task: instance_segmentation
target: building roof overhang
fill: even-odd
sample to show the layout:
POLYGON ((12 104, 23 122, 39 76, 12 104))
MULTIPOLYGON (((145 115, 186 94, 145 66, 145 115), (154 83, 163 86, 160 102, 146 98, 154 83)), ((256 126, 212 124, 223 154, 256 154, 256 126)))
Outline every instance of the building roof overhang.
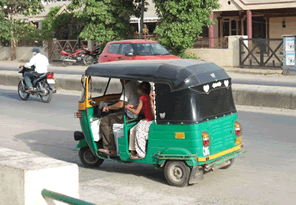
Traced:
POLYGON ((219 0, 219 2, 222 6, 222 7, 216 10, 214 10, 214 12, 227 11, 239 10, 237 11, 246 10, 260 10, 279 9, 284 9, 294 7, 296 7, 296 0, 229 0, 230 4, 225 4, 224 2, 226 1, 222 0, 219 0))

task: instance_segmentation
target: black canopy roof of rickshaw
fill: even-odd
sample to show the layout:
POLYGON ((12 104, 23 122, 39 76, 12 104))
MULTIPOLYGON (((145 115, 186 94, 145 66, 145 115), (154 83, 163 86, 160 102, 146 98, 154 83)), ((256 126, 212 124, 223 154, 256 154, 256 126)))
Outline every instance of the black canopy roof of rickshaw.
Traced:
POLYGON ((177 59, 172 60, 133 60, 119 61, 97 64, 88 67, 84 74, 87 76, 97 76, 102 77, 117 78, 129 80, 134 80, 147 81, 157 83, 166 83, 171 87, 171 91, 179 90, 200 85, 219 80, 228 79, 230 78, 226 72, 220 67, 213 63, 190 59, 177 59))

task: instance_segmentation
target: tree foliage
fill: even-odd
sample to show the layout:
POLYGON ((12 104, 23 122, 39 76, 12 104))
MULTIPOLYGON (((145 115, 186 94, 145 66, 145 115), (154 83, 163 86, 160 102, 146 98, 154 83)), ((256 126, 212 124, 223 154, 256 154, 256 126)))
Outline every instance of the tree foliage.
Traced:
POLYGON ((65 36, 69 30, 69 25, 75 25, 77 26, 80 19, 75 18, 73 13, 65 13, 57 14, 61 7, 62 6, 58 6, 50 9, 50 11, 47 15, 46 19, 42 21, 42 38, 45 39, 52 38, 65 39, 65 36))
MULTIPOLYGON (((23 16, 35 15, 44 10, 43 3, 39 0, 23 0, 19 1, 5 0, 0 0, 0 40, 5 41, 16 40, 22 38, 26 34, 30 38, 35 35, 39 35, 36 27, 29 24, 30 23, 21 22, 13 18, 14 15, 25 15, 23 16)), ((46 0, 43 2, 49 2, 52 0, 46 0)))
POLYGON ((179 55, 184 54, 186 49, 193 48, 193 43, 196 39, 202 32, 202 28, 206 25, 209 25, 213 23, 209 17, 213 9, 218 9, 219 7, 218 0, 154 0, 157 14, 160 18, 160 22, 158 23, 154 32, 159 35, 159 40, 161 44, 172 50, 174 54, 179 55))
POLYGON ((94 0, 72 0, 71 4, 69 5, 69 9, 76 10, 75 17, 83 19, 84 24, 84 28, 81 33, 80 36, 82 39, 91 40, 104 43, 115 40, 119 40, 123 39, 132 38, 134 34, 133 29, 129 22, 132 15, 140 17, 140 4, 136 4, 142 0, 131 1, 133 0, 102 0, 98 1, 94 0))

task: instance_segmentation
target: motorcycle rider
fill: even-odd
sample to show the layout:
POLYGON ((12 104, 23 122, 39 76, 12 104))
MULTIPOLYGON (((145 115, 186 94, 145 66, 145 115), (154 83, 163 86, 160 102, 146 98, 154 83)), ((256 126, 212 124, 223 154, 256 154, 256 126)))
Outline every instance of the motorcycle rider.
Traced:
POLYGON ((24 79, 28 89, 29 90, 25 91, 29 93, 34 91, 33 89, 34 81, 32 86, 31 77, 36 75, 39 76, 44 73, 46 73, 48 72, 47 67, 48 69, 49 63, 48 58, 40 53, 40 49, 38 47, 34 47, 32 50, 33 56, 28 63, 25 64, 25 67, 30 68, 34 65, 35 67, 35 71, 31 71, 27 72, 24 73, 24 79))

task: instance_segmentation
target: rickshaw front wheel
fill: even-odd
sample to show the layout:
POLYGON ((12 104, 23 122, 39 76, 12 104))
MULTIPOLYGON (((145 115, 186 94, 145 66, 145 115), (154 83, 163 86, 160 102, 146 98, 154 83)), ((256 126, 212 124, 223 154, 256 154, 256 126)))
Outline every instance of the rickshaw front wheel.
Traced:
POLYGON ((168 161, 165 166, 164 172, 166 180, 170 185, 180 187, 184 187, 188 185, 190 174, 190 169, 185 162, 181 161, 168 161))
POLYGON ((84 147, 79 150, 79 157, 81 162, 85 167, 92 168, 99 167, 104 161, 104 159, 101 159, 94 155, 90 149, 89 147, 84 147))

